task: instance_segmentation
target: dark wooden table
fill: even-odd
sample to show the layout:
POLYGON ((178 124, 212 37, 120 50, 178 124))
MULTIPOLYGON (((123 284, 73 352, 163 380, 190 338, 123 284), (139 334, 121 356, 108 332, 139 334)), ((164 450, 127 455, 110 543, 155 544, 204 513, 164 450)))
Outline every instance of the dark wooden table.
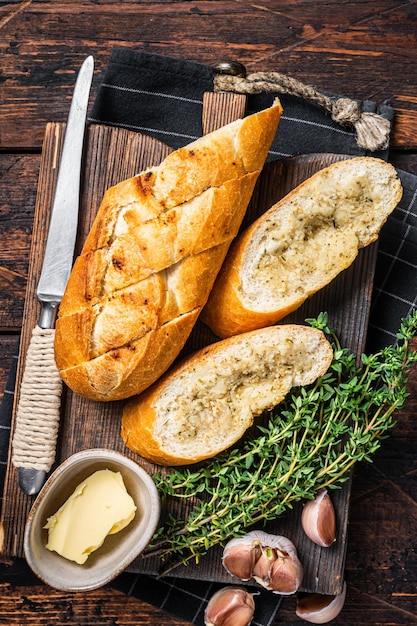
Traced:
MULTIPOLYGON (((277 70, 328 92, 392 103, 396 112, 390 160, 400 168, 417 174, 417 4, 409 0, 376 0, 372 2, 316 0, 264 0, 254 3, 247 0, 147 1, 12 0, 0 3, 0 320, 0 391, 2 395, 13 356, 17 351, 22 320, 41 145, 47 121, 65 121, 76 71, 87 54, 95 56, 96 71, 92 100, 113 47, 119 45, 211 64, 227 57, 242 61, 249 71, 277 70)), ((417 369, 413 370, 409 383, 410 398, 406 409, 398 415, 398 425, 378 453, 373 464, 360 465, 354 473, 346 570, 348 590, 346 605, 334 625, 392 625, 417 624, 417 430, 414 423, 417 410, 417 369)), ((0 624, 162 624, 169 626, 187 624, 149 605, 108 588, 74 595, 55 591, 43 585, 23 586, 16 575, 0 584, 0 624)), ((294 598, 286 598, 276 623, 296 623, 294 598)), ((3 572, 13 565, 3 558, 3 572)))

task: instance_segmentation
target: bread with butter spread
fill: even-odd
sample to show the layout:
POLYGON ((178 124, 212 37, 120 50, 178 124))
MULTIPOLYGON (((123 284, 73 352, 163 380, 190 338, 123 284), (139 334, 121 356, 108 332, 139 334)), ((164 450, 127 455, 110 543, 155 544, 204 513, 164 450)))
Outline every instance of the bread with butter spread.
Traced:
POLYGON ((184 345, 203 307, 232 240, 237 234, 258 177, 277 129, 282 109, 277 99, 270 108, 235 121, 169 154, 162 163, 112 187, 105 194, 80 256, 76 259, 60 308, 56 326, 55 359, 62 378, 73 391, 92 400, 107 401, 123 399, 141 392, 156 380, 172 363, 184 345))
POLYGON ((352 264, 360 249, 375 241, 385 221, 401 199, 402 188, 394 167, 383 160, 371 157, 358 157, 335 163, 323 169, 301 184, 262 215, 233 242, 204 309, 201 318, 217 336, 223 338, 276 323, 297 308, 310 296, 329 283, 342 271, 352 264))
POLYGON ((277 405, 293 387, 310 384, 326 372, 331 363, 333 355, 332 347, 321 331, 307 326, 289 324, 275 326, 246 333, 220 341, 198 351, 174 367, 143 393, 127 402, 122 415, 122 438, 130 449, 148 460, 161 465, 179 465, 195 463, 211 457, 237 442, 252 424, 254 417, 277 405))

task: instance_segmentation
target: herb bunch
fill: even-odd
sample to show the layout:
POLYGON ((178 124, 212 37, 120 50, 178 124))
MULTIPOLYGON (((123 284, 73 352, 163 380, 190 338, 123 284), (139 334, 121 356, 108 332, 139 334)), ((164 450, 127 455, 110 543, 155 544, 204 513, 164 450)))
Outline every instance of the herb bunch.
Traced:
POLYGON ((397 344, 369 356, 363 355, 361 365, 357 367, 355 356, 341 347, 336 336, 328 329, 326 313, 306 322, 324 331, 332 342, 334 353, 333 361, 327 373, 310 386, 294 389, 271 415, 267 426, 258 426, 259 435, 246 440, 243 445, 223 452, 196 470, 175 468, 166 474, 158 473, 153 477, 163 498, 172 497, 182 499, 194 497, 193 504, 185 519, 170 518, 156 533, 148 550, 149 555, 158 554, 161 558, 186 563, 193 558, 197 561, 214 545, 223 544, 232 536, 239 536, 254 524, 275 519, 297 501, 312 498, 321 487, 337 487, 348 478, 350 467, 363 459, 370 460, 395 423, 394 412, 403 406, 407 397, 406 383, 409 370, 417 360, 417 353, 410 348, 410 342, 417 332, 417 311, 401 323, 397 344))

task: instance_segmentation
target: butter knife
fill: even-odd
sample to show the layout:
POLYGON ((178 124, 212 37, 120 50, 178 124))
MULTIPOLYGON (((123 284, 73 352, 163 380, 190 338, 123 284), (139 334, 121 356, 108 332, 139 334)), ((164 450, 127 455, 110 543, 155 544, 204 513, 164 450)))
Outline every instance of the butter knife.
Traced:
POLYGON ((54 357, 55 318, 72 268, 78 223, 81 166, 87 111, 95 61, 91 55, 85 60, 78 74, 70 107, 64 139, 41 274, 36 293, 41 306, 41 312, 37 325, 33 330, 26 358, 15 419, 15 429, 12 441, 12 462, 17 471, 17 479, 20 489, 30 496, 39 492, 55 459, 60 416, 62 380, 56 367, 54 357))

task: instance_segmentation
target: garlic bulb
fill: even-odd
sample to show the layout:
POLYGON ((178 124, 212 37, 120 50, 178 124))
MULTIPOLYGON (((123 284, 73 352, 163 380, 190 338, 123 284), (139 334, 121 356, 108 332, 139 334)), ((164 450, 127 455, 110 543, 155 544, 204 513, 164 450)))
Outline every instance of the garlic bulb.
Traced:
POLYGON ((242 587, 231 587, 223 588, 216 592, 210 599, 206 608, 204 619, 205 621, 205 626, 248 626, 251 622, 254 614, 255 606, 253 595, 248 592, 242 587))
POLYGON ((243 580, 255 579, 260 585, 273 592, 288 595, 296 592, 301 585, 303 574, 303 568, 298 558, 296 549, 293 543, 286 537, 266 533, 262 531, 252 531, 241 537, 233 539, 227 543, 224 549, 222 562, 226 570, 231 574, 243 580))
POLYGON ((322 624, 330 622, 338 616, 344 605, 346 597, 346 583, 344 583, 342 591, 339 595, 332 596, 317 594, 308 594, 297 600, 296 612, 297 616, 304 620, 314 624, 322 624))
POLYGON ((314 543, 323 547, 329 547, 336 539, 336 517, 333 504, 327 491, 324 487, 318 493, 314 499, 306 502, 303 509, 301 519, 301 523, 305 533, 314 543))

